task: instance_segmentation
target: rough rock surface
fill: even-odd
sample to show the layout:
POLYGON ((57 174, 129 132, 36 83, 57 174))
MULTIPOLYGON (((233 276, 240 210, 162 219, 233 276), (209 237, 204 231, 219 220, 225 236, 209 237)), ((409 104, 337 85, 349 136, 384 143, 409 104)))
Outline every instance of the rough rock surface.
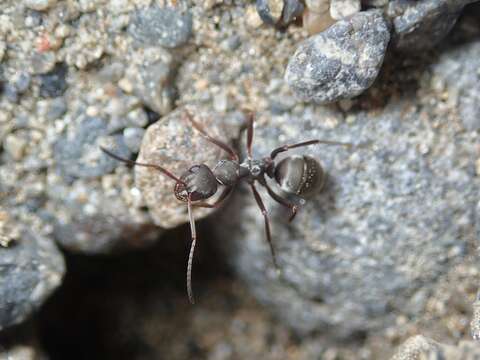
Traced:
POLYGON ((329 176, 325 191, 310 199, 292 224, 286 223, 286 213, 277 211, 278 206, 263 194, 272 212, 273 236, 282 275, 276 276, 266 242, 262 217, 250 193, 239 194, 218 222, 225 224, 223 237, 229 240, 231 259, 241 276, 245 278, 256 295, 285 321, 300 332, 318 331, 328 327, 330 335, 342 336, 388 325, 395 312, 417 316, 425 304, 426 294, 434 288, 437 280, 451 267, 461 263, 467 255, 471 255, 477 241, 474 220, 478 190, 475 169, 478 152, 472 145, 471 135, 459 131, 454 119, 446 117, 430 106, 419 111, 413 101, 397 99, 376 112, 359 111, 345 120, 341 112, 319 108, 304 113, 302 117, 282 116, 272 117, 266 125, 258 128, 255 145, 256 156, 263 156, 276 145, 315 138, 350 142, 357 146, 353 151, 320 145, 300 150, 319 158, 329 176))
POLYGON ((451 97, 451 101, 458 106, 460 116, 462 123, 466 130, 471 131, 480 130, 480 59, 477 54, 480 54, 480 43, 478 42, 464 44, 444 52, 434 66, 435 81, 437 86, 441 89, 447 89, 451 97))
POLYGON ((387 12, 393 21, 393 28, 392 43, 394 47, 400 50, 413 52, 433 47, 441 41, 450 31, 456 22, 464 5, 471 1, 465 0, 426 0, 422 1, 408 0, 394 0, 389 2, 387 12))
POLYGON ((0 330, 22 322, 41 306, 47 298, 61 283, 65 270, 65 266, 63 258, 51 239, 40 237, 23 228, 17 238, 5 248, 0 248, 0 330))
MULTIPOLYGON (((191 125, 185 116, 185 108, 179 108, 148 127, 142 142, 141 149, 137 161, 141 163, 158 164, 179 177, 193 165, 205 163, 212 169, 219 159, 229 158, 227 154, 221 149, 207 140, 197 131, 191 125)), ((188 221, 188 217, 186 204, 181 202, 175 198, 174 191, 175 182, 155 169, 138 166, 135 169, 135 179, 136 185, 141 191, 154 222, 164 228, 171 228, 188 221)), ((186 108, 212 137, 228 142, 234 136, 228 136, 223 126, 220 115, 198 106, 191 106, 186 108)), ((197 208, 194 212, 196 219, 201 218, 211 213, 214 209, 197 208)))
POLYGON ((290 60, 285 73, 285 80, 298 98, 304 101, 312 101, 316 103, 325 103, 355 97, 371 86, 379 72, 390 37, 388 26, 380 10, 372 10, 356 14, 350 18, 339 21, 323 32, 309 38, 302 42, 290 60))
POLYGON ((433 359, 456 360, 472 360, 480 358, 480 344, 476 342, 460 342, 457 346, 441 344, 433 340, 420 335, 411 338, 404 343, 399 349, 397 353, 390 360, 410 360, 433 359))

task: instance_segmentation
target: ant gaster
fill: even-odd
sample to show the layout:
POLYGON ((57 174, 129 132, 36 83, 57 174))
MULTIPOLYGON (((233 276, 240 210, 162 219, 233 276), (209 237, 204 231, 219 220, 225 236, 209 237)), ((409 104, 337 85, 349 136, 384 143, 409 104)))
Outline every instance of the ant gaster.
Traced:
POLYGON ((323 186, 325 178, 324 170, 315 158, 305 155, 288 156, 276 164, 274 160, 281 153, 295 148, 317 144, 351 146, 350 144, 316 139, 288 145, 284 145, 273 150, 270 155, 261 159, 252 159, 252 148, 254 129, 254 117, 252 112, 247 111, 247 158, 241 163, 237 153, 227 144, 210 136, 205 130, 203 126, 197 122, 189 112, 185 110, 184 116, 199 133, 210 142, 224 150, 228 155, 229 159, 220 160, 212 170, 206 164, 194 165, 179 177, 159 165, 154 164, 140 163, 122 158, 101 146, 101 150, 113 158, 131 165, 154 168, 175 181, 174 192, 177 199, 187 203, 191 232, 192 241, 187 264, 187 291, 190 302, 194 303, 191 280, 193 257, 196 241, 195 221, 191 207, 217 208, 227 199, 238 182, 244 180, 248 183, 264 218, 266 237, 269 244, 274 265, 278 269, 274 248, 272 242, 268 213, 254 183, 257 182, 266 189, 269 195, 280 204, 290 209, 289 221, 293 220, 298 210, 298 205, 292 203, 273 191, 266 181, 266 177, 274 179, 285 193, 295 195, 300 197, 319 189, 323 186), (212 203, 202 202, 217 193, 219 185, 224 187, 219 197, 212 203))

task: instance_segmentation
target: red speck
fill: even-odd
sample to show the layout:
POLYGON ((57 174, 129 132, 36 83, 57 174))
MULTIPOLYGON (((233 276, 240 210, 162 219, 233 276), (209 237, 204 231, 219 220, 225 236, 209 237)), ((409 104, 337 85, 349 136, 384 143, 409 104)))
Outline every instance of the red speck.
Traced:
POLYGON ((38 38, 37 43, 37 51, 41 53, 45 52, 49 50, 51 45, 49 40, 46 34, 45 34, 38 38))

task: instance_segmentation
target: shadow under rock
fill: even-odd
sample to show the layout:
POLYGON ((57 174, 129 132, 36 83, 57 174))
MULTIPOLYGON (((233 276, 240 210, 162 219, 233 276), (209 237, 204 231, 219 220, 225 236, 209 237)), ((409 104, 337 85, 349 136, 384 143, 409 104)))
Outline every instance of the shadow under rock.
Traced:
MULTIPOLYGON (((210 290, 209 287, 218 287, 218 282, 228 284, 232 282, 222 259, 215 249, 212 233, 204 222, 198 222, 197 226, 199 235, 193 272, 193 286, 199 305, 189 305, 185 288, 186 266, 190 237, 189 226, 183 226, 166 233, 155 246, 148 249, 127 254, 111 256, 91 256, 67 254, 66 258, 68 271, 63 284, 55 294, 49 299, 38 315, 39 332, 43 345, 51 360, 62 359, 156 359, 163 351, 144 338, 145 328, 157 326, 159 332, 165 331, 165 348, 174 340, 169 337, 182 337, 183 333, 175 331, 184 326, 175 323, 189 323, 204 301, 216 296, 221 297, 217 289, 210 290), (152 317, 158 318, 157 323, 150 321, 152 317)), ((223 302, 235 302, 235 297, 225 299, 223 293, 223 302)), ((195 344, 186 346, 194 353, 195 344)))

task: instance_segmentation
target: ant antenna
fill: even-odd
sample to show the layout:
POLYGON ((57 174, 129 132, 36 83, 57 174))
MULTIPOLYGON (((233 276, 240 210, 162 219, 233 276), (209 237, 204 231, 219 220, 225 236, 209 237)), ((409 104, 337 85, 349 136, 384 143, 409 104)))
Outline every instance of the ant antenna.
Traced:
POLYGON ((190 223, 192 241, 188 259, 187 268, 187 291, 190 303, 194 304, 195 302, 192 289, 192 273, 193 259, 194 251, 196 243, 196 236, 195 221, 192 210, 192 202, 190 194, 187 198, 187 202, 188 212, 190 223))
POLYGON ((155 169, 161 172, 165 175, 176 181, 176 182, 181 184, 185 186, 187 186, 187 184, 167 170, 160 166, 159 165, 143 163, 136 162, 128 159, 123 158, 117 155, 112 152, 101 146, 100 145, 100 149, 109 156, 117 160, 133 166, 139 166, 150 167, 155 169))

